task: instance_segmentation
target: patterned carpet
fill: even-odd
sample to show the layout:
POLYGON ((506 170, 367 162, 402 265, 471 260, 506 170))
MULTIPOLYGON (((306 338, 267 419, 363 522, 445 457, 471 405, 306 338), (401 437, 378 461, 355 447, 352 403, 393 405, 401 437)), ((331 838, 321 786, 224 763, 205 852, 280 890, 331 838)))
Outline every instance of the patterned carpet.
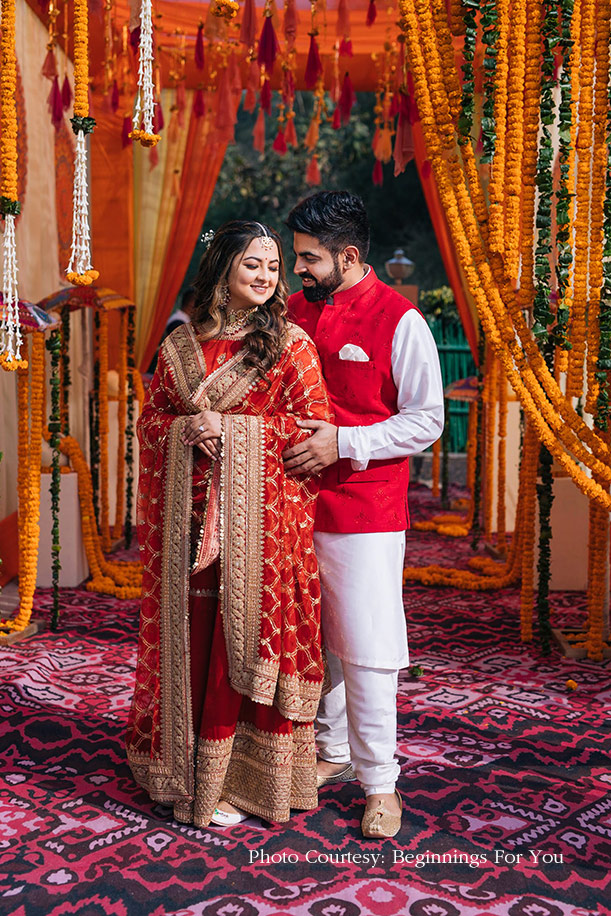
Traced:
MULTIPOLYGON (((423 666, 423 677, 402 676, 399 697, 401 788, 407 813, 399 836, 386 842, 361 839, 359 825, 363 801, 354 783, 324 788, 317 811, 297 814, 286 828, 272 827, 254 818, 235 828, 195 829, 180 825, 133 784, 124 756, 122 740, 133 675, 138 605, 94 596, 82 590, 65 590, 62 628, 0 652, 0 913, 9 916, 225 916, 390 916, 395 913, 419 916, 580 916, 611 911, 611 788, 609 713, 611 663, 569 662, 554 654, 546 660, 518 641, 516 589, 481 595, 409 586, 405 594, 413 662, 423 666), (569 676, 579 684, 572 694, 564 685, 569 676)), ((428 534, 412 533, 408 548, 410 562, 446 562, 469 556, 469 546, 428 534)), ((584 614, 583 594, 554 593, 555 621, 576 624, 584 614)), ((425 487, 413 488, 413 517, 422 518, 435 508, 425 487)), ((37 594, 36 614, 48 616, 51 595, 44 590, 37 594)))

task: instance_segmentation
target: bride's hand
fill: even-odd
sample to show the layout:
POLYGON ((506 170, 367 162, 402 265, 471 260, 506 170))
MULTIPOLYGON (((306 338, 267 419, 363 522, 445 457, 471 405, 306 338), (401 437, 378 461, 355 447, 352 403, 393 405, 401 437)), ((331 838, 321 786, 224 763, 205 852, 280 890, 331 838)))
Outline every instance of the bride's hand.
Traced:
POLYGON ((198 443, 198 447, 212 460, 218 460, 221 456, 221 438, 214 438, 212 439, 208 439, 202 442, 198 443))
POLYGON ((196 445, 201 447, 203 443, 213 440, 220 440, 222 425, 222 415, 217 412, 209 410, 204 410, 197 414, 190 416, 185 424, 183 435, 183 441, 185 445, 196 445))

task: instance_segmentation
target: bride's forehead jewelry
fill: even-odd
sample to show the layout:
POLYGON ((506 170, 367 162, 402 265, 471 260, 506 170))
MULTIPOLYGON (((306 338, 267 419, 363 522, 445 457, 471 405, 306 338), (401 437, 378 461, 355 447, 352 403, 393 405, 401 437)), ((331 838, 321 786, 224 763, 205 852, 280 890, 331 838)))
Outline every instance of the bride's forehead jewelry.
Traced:
POLYGON ((205 244, 207 250, 211 244, 215 234, 214 230, 210 229, 203 233, 200 238, 200 241, 205 244))
POLYGON ((264 234, 258 237, 260 243, 263 248, 267 250, 271 250, 275 243, 273 237, 269 233, 268 229, 261 223, 257 222, 256 225, 260 227, 264 234))

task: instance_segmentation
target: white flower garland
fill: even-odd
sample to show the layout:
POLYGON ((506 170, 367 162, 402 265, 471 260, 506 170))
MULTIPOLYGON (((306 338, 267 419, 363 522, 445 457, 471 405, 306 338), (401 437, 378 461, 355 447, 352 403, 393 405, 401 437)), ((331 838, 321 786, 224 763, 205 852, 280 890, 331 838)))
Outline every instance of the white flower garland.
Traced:
POLYGON ((5 214, 5 221, 3 255, 3 313, 0 328, 2 335, 0 343, 0 352, 8 363, 21 360, 21 347, 23 342, 19 318, 19 304, 17 279, 18 271, 15 235, 15 216, 11 214, 5 214))
POLYGON ((153 123, 155 103, 154 96, 153 71, 154 56, 153 51, 153 33, 151 0, 142 0, 140 12, 140 32, 139 51, 138 84, 132 121, 132 129, 131 136, 146 146, 154 146, 160 137, 154 134, 153 123))

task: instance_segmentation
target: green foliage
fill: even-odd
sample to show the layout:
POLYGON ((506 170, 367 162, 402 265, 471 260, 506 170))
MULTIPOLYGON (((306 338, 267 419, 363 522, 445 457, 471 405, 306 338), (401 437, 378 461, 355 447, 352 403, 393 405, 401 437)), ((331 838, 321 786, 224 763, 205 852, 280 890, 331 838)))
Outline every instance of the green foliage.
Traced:
MULTIPOLYGON (((374 131, 374 95, 362 93, 358 97, 350 123, 334 131, 329 121, 322 121, 316 150, 322 179, 321 190, 346 189, 362 196, 370 218, 372 231, 372 243, 368 260, 382 280, 387 280, 383 263, 401 246, 417 265, 411 282, 424 286, 433 286, 446 282, 445 274, 414 162, 409 163, 404 173, 394 179, 392 162, 384 167, 384 187, 374 187, 371 178, 374 161, 371 147, 374 131)), ((292 236, 283 224, 290 210, 300 199, 317 190, 306 183, 305 175, 312 153, 301 145, 281 156, 271 149, 277 129, 276 116, 279 97, 275 92, 272 118, 266 118, 267 142, 264 156, 252 148, 252 133, 257 114, 239 110, 235 144, 228 148, 202 231, 216 228, 227 220, 237 218, 254 218, 279 230, 284 245, 289 282, 294 292, 301 286, 292 273, 292 236)), ((295 107, 297 136, 303 142, 313 111, 313 97, 311 93, 297 93, 295 107)), ((205 246, 200 241, 195 250, 182 288, 193 281, 205 246)))

